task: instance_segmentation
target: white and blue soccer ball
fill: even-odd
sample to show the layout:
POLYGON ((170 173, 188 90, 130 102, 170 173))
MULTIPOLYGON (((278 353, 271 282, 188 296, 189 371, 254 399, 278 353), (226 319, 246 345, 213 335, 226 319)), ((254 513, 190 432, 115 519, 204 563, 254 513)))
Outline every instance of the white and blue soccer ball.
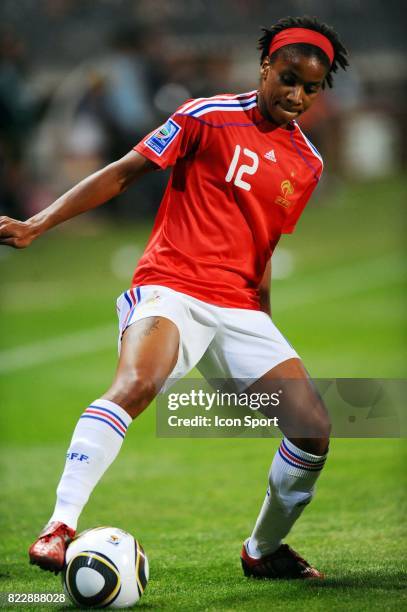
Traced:
POLYGON ((100 607, 123 608, 132 606, 140 599, 146 588, 149 576, 149 566, 147 557, 141 545, 130 533, 114 527, 100 527, 82 532, 69 545, 66 552, 66 563, 63 575, 63 583, 65 591, 75 605, 85 608, 96 608, 100 607))

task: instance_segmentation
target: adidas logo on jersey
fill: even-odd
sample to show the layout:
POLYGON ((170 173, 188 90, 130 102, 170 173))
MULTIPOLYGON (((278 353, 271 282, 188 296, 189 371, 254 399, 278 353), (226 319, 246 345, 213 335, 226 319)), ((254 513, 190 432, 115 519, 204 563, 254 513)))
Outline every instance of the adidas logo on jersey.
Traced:
POLYGON ((273 148, 272 150, 268 152, 263 156, 267 159, 274 162, 278 162, 277 161, 274 150, 273 148))

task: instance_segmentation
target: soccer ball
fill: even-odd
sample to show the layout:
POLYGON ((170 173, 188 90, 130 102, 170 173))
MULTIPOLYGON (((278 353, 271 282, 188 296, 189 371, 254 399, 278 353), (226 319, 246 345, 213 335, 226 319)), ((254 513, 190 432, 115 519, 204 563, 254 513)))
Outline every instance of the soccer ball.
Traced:
POLYGON ((62 578, 65 591, 76 606, 91 608, 104 607, 123 608, 131 606, 140 599, 146 587, 149 575, 149 566, 147 557, 140 543, 130 534, 120 529, 112 527, 101 527, 81 532, 70 544, 66 552, 66 563, 62 578))

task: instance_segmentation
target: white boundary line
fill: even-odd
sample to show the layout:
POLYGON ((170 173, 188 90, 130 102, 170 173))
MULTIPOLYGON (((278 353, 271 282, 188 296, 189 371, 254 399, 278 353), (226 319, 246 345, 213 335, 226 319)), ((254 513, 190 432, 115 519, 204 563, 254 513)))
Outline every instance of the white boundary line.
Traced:
POLYGON ((117 335, 117 326, 110 324, 91 329, 59 336, 6 350, 0 352, 0 374, 4 374, 50 362, 60 360, 69 357, 92 353, 107 349, 109 346, 113 346, 117 335))

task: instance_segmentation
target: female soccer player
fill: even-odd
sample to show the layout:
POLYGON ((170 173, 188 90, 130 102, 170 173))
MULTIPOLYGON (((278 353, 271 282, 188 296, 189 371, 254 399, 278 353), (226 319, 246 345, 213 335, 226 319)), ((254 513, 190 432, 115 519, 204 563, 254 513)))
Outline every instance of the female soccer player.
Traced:
POLYGON ((282 541, 313 496, 315 483, 326 459, 330 428, 328 416, 308 377, 300 358, 271 321, 269 300, 270 258, 282 233, 291 233, 323 171, 321 156, 294 121, 311 106, 324 85, 332 86, 333 73, 347 66, 346 52, 333 29, 313 18, 288 18, 265 30, 259 42, 261 57, 259 89, 238 95, 228 94, 186 101, 162 126, 150 134, 123 158, 87 178, 41 212, 23 223, 3 216, 0 220, 0 243, 22 249, 47 230, 114 197, 147 172, 170 166, 174 167, 148 244, 136 269, 131 288, 118 298, 121 348, 117 372, 109 389, 89 406, 80 417, 68 450, 65 468, 57 490, 57 503, 49 522, 29 551, 30 562, 57 573, 63 566, 66 546, 75 533, 78 518, 95 485, 118 454, 129 425, 149 404, 169 379, 180 379, 197 364, 205 377, 256 381, 256 386, 294 378, 302 387, 286 385, 282 429, 285 436, 272 463, 267 494, 252 534, 243 545, 241 556, 244 575, 267 578, 311 578, 323 576, 282 541), (305 435, 293 434, 292 424, 305 435))

